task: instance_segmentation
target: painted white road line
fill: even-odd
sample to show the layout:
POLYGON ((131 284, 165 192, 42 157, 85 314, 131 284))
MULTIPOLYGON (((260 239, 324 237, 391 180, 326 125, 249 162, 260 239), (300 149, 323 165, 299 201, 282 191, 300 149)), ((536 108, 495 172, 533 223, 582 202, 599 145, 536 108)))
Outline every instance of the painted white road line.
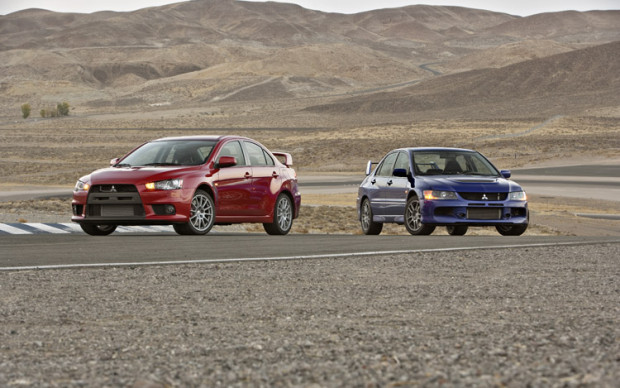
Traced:
MULTIPOLYGON (((79 233, 85 233, 78 224, 74 223, 0 223, 0 234, 26 234, 30 235, 35 234, 43 234, 47 233, 56 234, 79 233)), ((171 233, 175 231, 170 225, 154 225, 152 226, 117 226, 117 232, 122 233, 171 233)))
POLYGON ((28 223, 27 225, 35 228, 39 230, 54 234, 67 234, 72 232, 69 232, 69 231, 55 227, 54 226, 42 223, 28 223))
POLYGON ((32 232, 18 228, 12 226, 7 224, 0 224, 0 231, 5 232, 11 234, 33 234, 32 232))
POLYGON ((406 250, 380 251, 351 252, 347 253, 271 257, 232 258, 224 259, 204 259, 190 260, 168 261, 101 263, 68 264, 31 266, 0 267, 0 271, 43 270, 93 268, 116 267, 127 267, 169 265, 208 264, 240 262, 275 261, 284 261, 317 259, 340 258, 405 254, 444 252, 498 249, 510 249, 561 246, 605 244, 613 244, 620 243, 620 239, 608 241, 564 242, 556 243, 538 243, 511 245, 504 245, 469 247, 437 248, 406 250))

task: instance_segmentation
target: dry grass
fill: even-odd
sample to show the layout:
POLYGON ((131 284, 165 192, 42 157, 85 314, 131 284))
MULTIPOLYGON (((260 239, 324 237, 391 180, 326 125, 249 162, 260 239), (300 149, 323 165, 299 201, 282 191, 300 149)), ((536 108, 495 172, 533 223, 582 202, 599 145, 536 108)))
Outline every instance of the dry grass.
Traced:
MULTIPOLYGON (((105 121, 99 124, 101 129, 86 129, 74 128, 78 122, 85 128, 96 128, 95 123, 88 119, 76 118, 29 123, 23 123, 0 130, 0 180, 4 183, 31 184, 73 184, 80 176, 107 165, 111 158, 121 156, 142 142, 165 136, 207 134, 237 134, 254 138, 273 150, 280 150, 292 153, 298 173, 317 172, 362 172, 368 159, 378 160, 389 150, 405 146, 451 146, 477 149, 487 156, 501 169, 535 165, 552 160, 580 157, 601 159, 618 154, 620 142, 617 135, 620 130, 620 117, 568 117, 560 118, 532 132, 516 137, 507 136, 521 134, 542 123, 536 120, 519 121, 505 120, 478 121, 436 120, 396 125, 392 124, 318 129, 300 128, 278 129, 209 129, 209 125, 190 130, 184 117, 175 117, 169 129, 148 129, 132 126, 132 122, 105 121), (125 129, 114 129, 115 125, 126 125, 125 129), (67 128, 63 128, 63 123, 71 124, 67 128), (113 129, 105 129, 109 124, 113 129)), ((271 122, 263 114, 257 122, 271 122)))

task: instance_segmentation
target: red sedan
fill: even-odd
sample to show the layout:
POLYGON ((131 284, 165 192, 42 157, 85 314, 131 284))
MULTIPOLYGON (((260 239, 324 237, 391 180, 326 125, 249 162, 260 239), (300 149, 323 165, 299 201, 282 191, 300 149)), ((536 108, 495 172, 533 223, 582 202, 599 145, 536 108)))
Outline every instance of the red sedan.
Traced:
POLYGON ((145 143, 119 159, 112 159, 110 167, 98 170, 79 179, 74 188, 72 206, 73 213, 72 221, 77 222, 85 232, 91 235, 107 235, 113 232, 118 225, 161 225, 172 224, 176 233, 184 235, 202 235, 208 233, 214 225, 224 225, 236 223, 262 223, 267 234, 284 235, 290 231, 294 219, 298 217, 301 200, 291 155, 286 153, 271 152, 259 143, 251 139, 237 136, 193 136, 164 138, 145 143))

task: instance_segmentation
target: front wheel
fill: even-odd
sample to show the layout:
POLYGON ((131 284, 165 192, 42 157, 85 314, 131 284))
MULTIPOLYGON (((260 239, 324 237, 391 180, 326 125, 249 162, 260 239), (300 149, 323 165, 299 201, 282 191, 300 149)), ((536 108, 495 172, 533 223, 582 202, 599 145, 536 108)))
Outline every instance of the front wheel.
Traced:
POLYGON ((363 202, 361 208, 361 212, 360 219, 362 230, 365 235, 379 235, 381 232, 383 227, 383 223, 378 223, 373 221, 373 215, 372 210, 369 199, 367 197, 363 202))
POLYGON ((423 224, 421 220, 421 209, 419 200, 415 197, 410 197, 407 202, 405 213, 405 225, 408 232, 412 235, 429 235, 435 230, 435 226, 423 224))
POLYGON ((506 236, 519 236, 523 234, 526 230, 528 226, 528 224, 519 224, 517 225, 498 225, 497 224, 496 229, 501 235, 506 236))
POLYGON ((280 194, 276 201, 274 208, 273 223, 263 223, 263 226, 266 232, 270 235, 287 235, 292 227, 293 217, 293 208, 291 199, 285 194, 280 194))
POLYGON ((90 235, 95 236, 103 236, 108 235, 112 233, 117 229, 117 225, 106 225, 86 224, 79 224, 83 231, 90 235))
POLYGON ((215 207, 214 202, 210 194, 202 190, 197 190, 193 197, 191 202, 190 219, 188 223, 182 224, 174 224, 173 227, 176 232, 181 235, 203 235, 208 233, 214 225, 215 215, 215 207))

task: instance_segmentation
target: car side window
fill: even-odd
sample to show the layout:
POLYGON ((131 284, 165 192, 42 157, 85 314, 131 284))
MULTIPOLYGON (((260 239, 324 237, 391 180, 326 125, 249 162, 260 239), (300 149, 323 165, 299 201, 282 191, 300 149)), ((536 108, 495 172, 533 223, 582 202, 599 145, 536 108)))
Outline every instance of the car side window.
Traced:
POLYGON ((241 145, 239 141, 232 141, 225 144, 220 151, 218 161, 220 156, 230 156, 235 157, 236 161, 237 161, 237 165, 242 166, 246 165, 245 157, 242 150, 241 145))
POLYGON ((265 158, 267 167, 268 166, 274 166, 275 164, 274 160, 273 159, 268 153, 267 151, 263 150, 263 151, 265 158))
POLYGON ((376 174, 378 176, 392 176, 393 171, 394 163, 398 154, 399 153, 391 153, 384 159, 376 174))
MULTIPOLYGON (((244 142, 245 147, 248 154, 249 162, 250 160, 250 165, 255 166, 265 166, 269 165, 264 151, 261 147, 253 143, 249 142, 244 142)), ((273 164, 273 160, 271 160, 272 166, 273 164)))
POLYGON ((403 169, 407 171, 408 174, 409 172, 409 159, 407 154, 403 152, 399 152, 395 163, 392 172, 392 174, 394 169, 403 169))

